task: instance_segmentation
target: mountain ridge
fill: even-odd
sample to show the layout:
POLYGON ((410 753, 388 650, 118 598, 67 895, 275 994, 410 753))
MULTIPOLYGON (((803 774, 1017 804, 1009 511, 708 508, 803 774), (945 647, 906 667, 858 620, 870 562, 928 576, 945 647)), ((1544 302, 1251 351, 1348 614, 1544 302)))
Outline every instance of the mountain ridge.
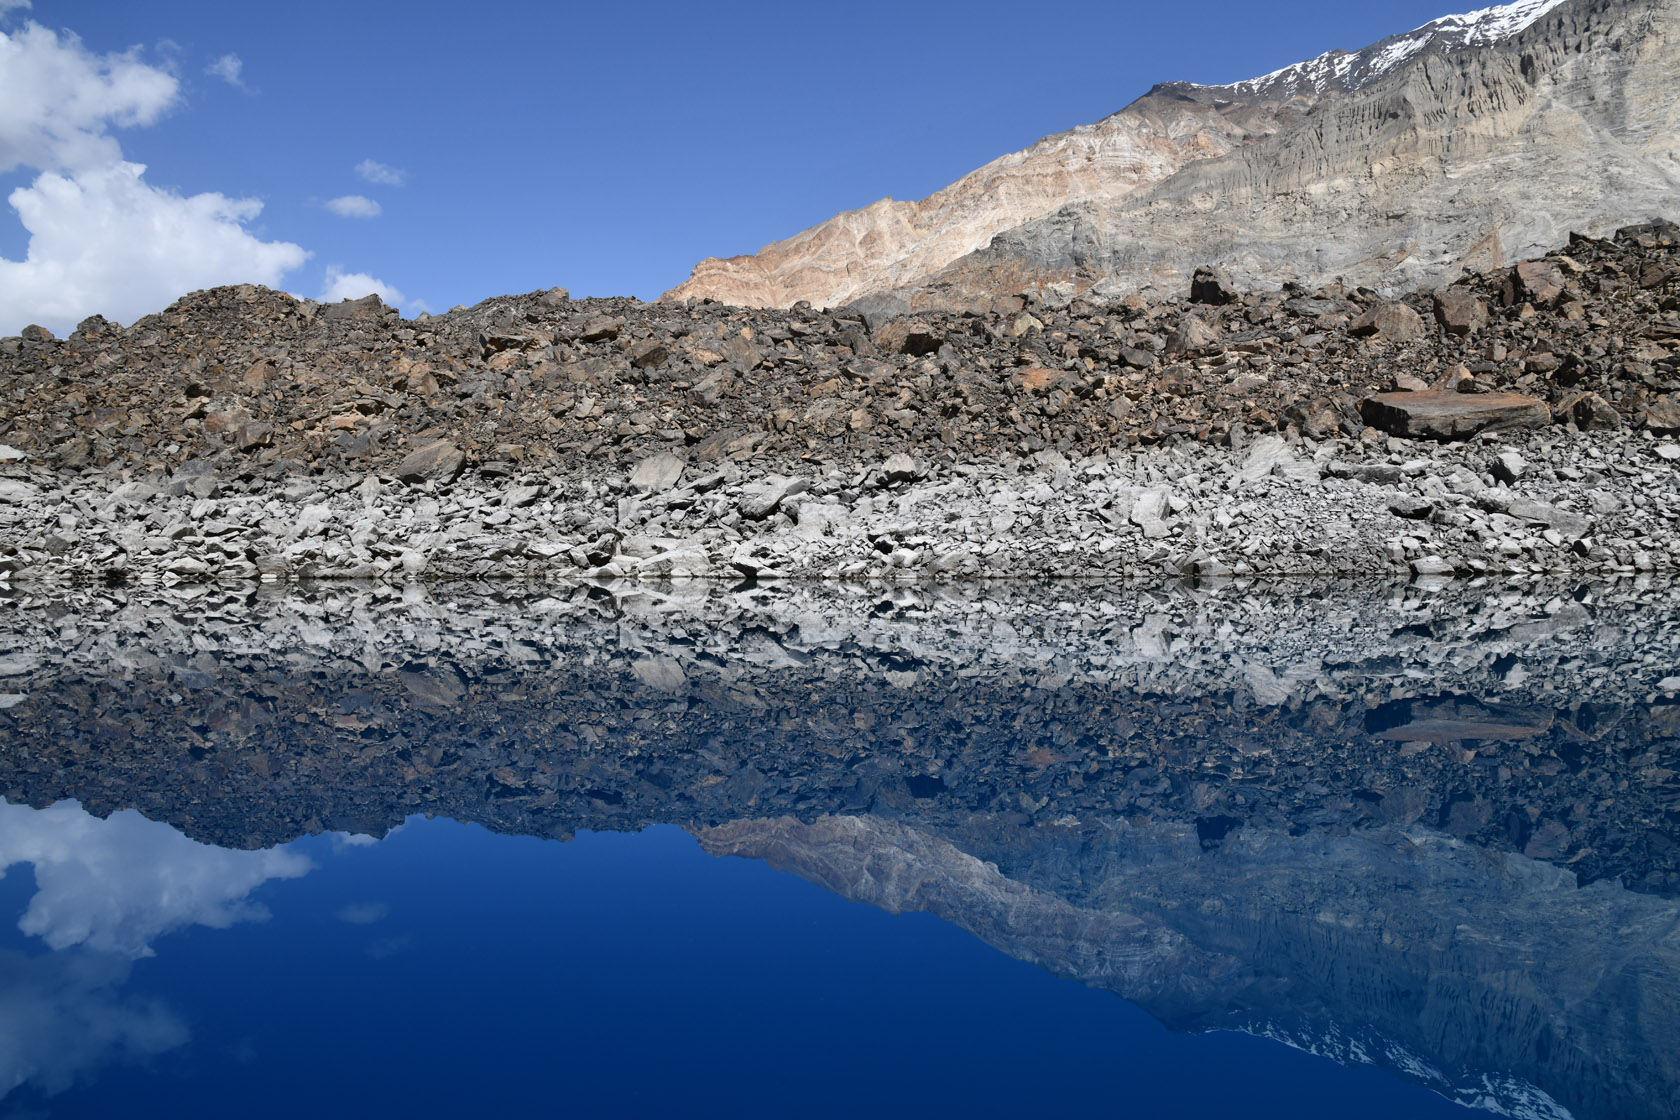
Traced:
POLYGON ((1680 189, 1679 117, 1672 91, 1680 65, 1673 7, 1653 0, 1521 0, 1514 4, 1440 19, 1354 52, 1333 52, 1225 87, 1163 82, 1118 112, 1001 157, 921 201, 882 201, 841 214, 748 256, 706 260, 662 299, 705 298, 744 306, 855 305, 885 314, 929 308, 961 309, 1025 289, 1062 298, 1089 291, 1105 296, 1184 282, 1194 264, 1222 263, 1246 284, 1323 283, 1341 276, 1394 294, 1555 248, 1572 229, 1595 232, 1668 214, 1680 189), (1413 202, 1432 208, 1427 221, 1397 225, 1387 217, 1413 202), (1214 217, 1241 212, 1222 226, 1214 217))

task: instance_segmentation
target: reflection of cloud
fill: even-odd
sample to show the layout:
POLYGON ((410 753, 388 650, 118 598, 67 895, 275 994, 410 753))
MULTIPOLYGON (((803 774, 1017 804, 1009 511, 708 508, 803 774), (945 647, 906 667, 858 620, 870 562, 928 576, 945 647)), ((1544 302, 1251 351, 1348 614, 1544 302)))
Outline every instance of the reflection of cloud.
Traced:
POLYGON ((77 1077, 109 1062, 138 1060, 168 1051, 187 1042, 188 1030, 170 1011, 154 1001, 122 997, 116 989, 128 976, 129 962, 117 957, 76 952, 32 958, 14 951, 0 951, 0 1097, 29 1081, 44 1093, 52 1095, 70 1087, 77 1077))
POLYGON ((308 858, 280 848, 252 852, 226 850, 192 841, 166 824, 150 821, 131 809, 120 811, 101 821, 70 800, 40 810, 0 802, 0 870, 20 862, 33 863, 38 890, 18 926, 24 933, 42 937, 53 950, 82 944, 91 949, 133 957, 151 956, 150 942, 162 934, 192 923, 223 929, 237 922, 267 918, 266 908, 245 900, 250 892, 268 879, 301 877, 313 867, 308 858))
POLYGON ((389 914, 389 906, 382 902, 373 902, 348 905, 338 911, 337 916, 340 920, 350 924, 365 925, 376 923, 389 914))
POLYGON ((376 960, 386 959, 408 949, 412 943, 412 938, 406 935, 381 939, 371 943, 367 949, 367 955, 376 960))

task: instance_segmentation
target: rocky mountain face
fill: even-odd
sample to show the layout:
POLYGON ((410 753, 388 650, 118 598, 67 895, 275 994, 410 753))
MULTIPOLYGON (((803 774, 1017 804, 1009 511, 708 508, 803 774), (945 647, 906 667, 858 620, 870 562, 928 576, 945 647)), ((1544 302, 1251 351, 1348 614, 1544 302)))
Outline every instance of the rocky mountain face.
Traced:
POLYGON ((1243 292, 1220 270, 1205 270, 1177 297, 1052 305, 1009 296, 978 312, 901 317, 568 298, 560 291, 496 298, 468 310, 404 321, 374 298, 323 306, 252 287, 201 292, 124 328, 93 317, 65 340, 35 328, 0 342, 0 579, 37 582, 358 579, 818 576, 907 580, 1003 576, 1664 570, 1680 561, 1680 229, 1650 224, 1397 302, 1346 285, 1243 292))
POLYGON ((1267 134, 1303 114, 1302 105, 1265 97, 1222 99, 1203 89, 1151 93, 1104 120, 1041 140, 1026 150, 1003 156, 919 202, 884 199, 860 210, 846 212, 749 256, 700 261, 689 280, 666 293, 663 299, 708 298, 731 305, 786 308, 803 299, 819 307, 837 307, 883 291, 915 286, 964 256, 987 247, 992 238, 1079 199, 1114 199, 1163 180, 1190 162, 1223 154, 1255 136, 1267 134))
POLYGON ((1440 21, 1353 53, 1335 52, 1263 77, 1222 87, 1165 84, 1103 122, 1053 138, 987 166, 920 203, 885 202, 843 215, 749 257, 705 261, 665 298, 706 297, 745 305, 854 304, 877 312, 969 307, 1024 290, 1063 299, 1080 294, 1107 296, 1183 283, 1196 265, 1214 260, 1245 284, 1272 286, 1291 281, 1315 286, 1338 278, 1392 295, 1495 267, 1560 245, 1570 231, 1601 233, 1621 224, 1674 213, 1680 177, 1680 14, 1667 0, 1527 0, 1440 21), (1092 145, 1117 154, 1105 162, 1092 145))
POLYGON ((930 910, 1031 963, 1132 998, 1177 1030, 1248 1029, 1349 1062, 1375 1062, 1451 1095, 1521 1115, 1674 1115, 1680 972, 1680 819, 1674 815, 1680 735, 1680 588, 1644 579, 1592 584, 1526 579, 1377 589, 1357 581, 1032 585, 923 589, 831 584, 737 590, 719 584, 389 587, 330 585, 256 591, 186 584, 164 593, 49 587, 0 594, 0 797, 37 806, 72 797, 98 815, 129 807, 215 845, 258 849, 328 829, 381 835, 413 813, 441 814, 508 833, 566 838, 576 831, 680 823, 713 852, 762 858, 872 906, 930 910))

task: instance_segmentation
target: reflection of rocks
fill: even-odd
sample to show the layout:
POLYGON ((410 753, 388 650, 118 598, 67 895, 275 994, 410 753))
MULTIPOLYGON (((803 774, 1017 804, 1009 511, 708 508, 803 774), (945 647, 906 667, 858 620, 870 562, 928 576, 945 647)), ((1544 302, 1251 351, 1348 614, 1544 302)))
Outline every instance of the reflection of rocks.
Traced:
POLYGON ((1370 711, 1365 725, 1377 738, 1396 742, 1445 744, 1470 740, 1485 742, 1528 739, 1544 734, 1554 723, 1554 712, 1482 703, 1474 700, 1453 697, 1435 701, 1398 701, 1370 711))
POLYGON ((1588 881, 1616 875, 1641 891, 1680 891, 1675 799, 1680 707, 1664 678, 1680 660, 1676 589, 1535 584, 1399 589, 1376 600, 1349 584, 1104 589, 1100 595, 1062 586, 997 588, 993 599, 851 587, 729 594, 713 587, 621 596, 593 586, 544 597, 421 596, 334 587, 305 597, 14 598, 5 613, 1 720, 0 795, 37 804, 73 796, 99 813, 130 806, 223 846, 262 847, 322 828, 379 833, 419 808, 522 833, 636 827, 657 821, 719 822, 749 815, 867 812, 935 821, 995 812, 1034 826, 1066 816, 1239 823, 1276 829, 1422 824, 1475 843, 1558 861, 1588 881), (1420 732, 1396 743, 1381 734, 1428 711, 1520 712, 1532 736, 1438 742, 1420 732))
POLYGON ((1295 836, 1264 830, 1239 830, 1211 849, 1186 828, 1051 824, 1026 844, 1002 841, 988 822, 972 822, 944 838, 871 817, 832 817, 805 824, 793 819, 737 821, 700 832, 703 845, 714 853, 762 858, 848 897, 890 910, 927 910, 976 934, 1007 953, 1133 1000, 1178 1029, 1244 1028, 1354 1064, 1372 1062, 1459 1100, 1517 1115, 1564 1116, 1557 1102, 1583 1116, 1673 1116, 1680 1082, 1680 905, 1625 892, 1607 881, 1579 890, 1572 875, 1518 856, 1488 853, 1421 830, 1295 836))
POLYGON ((261 847, 327 828, 379 834, 414 812, 446 815, 512 833, 550 836, 676 821, 698 831, 713 850, 758 853, 866 902, 939 912, 1022 958, 1127 994, 1179 1028, 1241 1027, 1349 1057, 1358 1045, 1401 1072, 1457 1094, 1479 1075, 1498 1076, 1502 1103, 1529 1081, 1586 1114, 1661 1109, 1639 1093, 1677 1086, 1673 1061, 1651 1049, 1675 1039, 1674 895, 1680 891, 1676 764, 1680 751, 1680 588, 1630 583, 1571 586, 1538 581, 1372 589, 1348 583, 905 589, 840 585, 727 591, 717 586, 409 589, 334 587, 240 597, 205 589, 148 599, 112 592, 17 593, 0 605, 0 796, 37 805, 74 796, 99 815, 128 807, 226 847, 261 847))

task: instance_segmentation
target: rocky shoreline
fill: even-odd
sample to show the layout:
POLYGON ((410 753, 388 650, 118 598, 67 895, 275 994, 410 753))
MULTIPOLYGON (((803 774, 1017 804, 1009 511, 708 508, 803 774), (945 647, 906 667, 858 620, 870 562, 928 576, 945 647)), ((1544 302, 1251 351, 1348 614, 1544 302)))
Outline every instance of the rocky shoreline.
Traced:
POLYGON ((15 583, 351 580, 711 578, 925 579, 1669 571, 1680 561, 1680 230, 1656 222, 1397 302, 1360 288, 1237 293, 1216 269, 1200 271, 1186 299, 1044 306, 1023 295, 980 310, 873 321, 861 313, 571 299, 558 289, 404 321, 374 298, 323 306, 254 287, 204 291, 122 329, 95 316, 62 341, 35 327, 0 343, 0 577, 15 583))

